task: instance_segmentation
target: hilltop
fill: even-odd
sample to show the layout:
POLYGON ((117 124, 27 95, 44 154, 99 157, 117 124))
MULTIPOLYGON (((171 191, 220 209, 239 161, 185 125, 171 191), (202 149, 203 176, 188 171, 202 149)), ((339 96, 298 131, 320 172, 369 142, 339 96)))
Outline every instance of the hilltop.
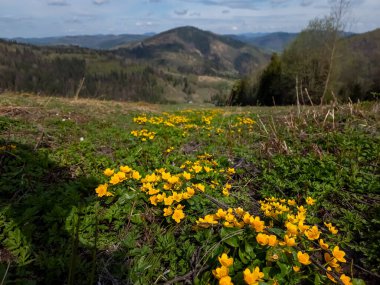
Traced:
POLYGON ((267 63, 269 59, 269 55, 257 48, 226 36, 219 35, 192 27, 181 27, 167 31, 146 39, 140 42, 119 47, 117 53, 127 57, 131 57, 137 59, 148 60, 156 65, 163 66, 182 73, 204 74, 213 75, 235 77, 235 76, 247 74, 259 68, 267 63))

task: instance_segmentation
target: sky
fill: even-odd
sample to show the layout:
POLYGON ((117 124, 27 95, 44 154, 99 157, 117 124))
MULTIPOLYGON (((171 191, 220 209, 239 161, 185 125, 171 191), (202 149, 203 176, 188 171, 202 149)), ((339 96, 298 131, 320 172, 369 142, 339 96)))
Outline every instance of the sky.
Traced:
MULTIPOLYGON (((157 33, 181 26, 193 26, 220 34, 233 34, 283 31, 288 32, 300 32, 311 19, 329 14, 330 10, 329 0, 184 0, 0 0, 0 38, 61 36, 66 35, 123 34, 140 34, 153 32, 157 33)), ((380 0, 351 0, 350 25, 349 30, 353 32, 366 32, 380 27, 380 0)))

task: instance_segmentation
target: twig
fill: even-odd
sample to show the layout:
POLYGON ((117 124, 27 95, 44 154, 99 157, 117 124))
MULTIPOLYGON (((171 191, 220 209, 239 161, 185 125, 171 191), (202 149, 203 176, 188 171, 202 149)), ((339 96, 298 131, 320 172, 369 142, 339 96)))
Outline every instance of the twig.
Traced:
POLYGON ((314 106, 313 102, 308 92, 307 88, 305 88, 305 91, 312 106, 314 106))
POLYGON ((2 280, 0 285, 4 285, 5 283, 4 284, 7 275, 8 273, 8 271, 10 267, 11 262, 9 261, 8 260, 8 264, 2 280))

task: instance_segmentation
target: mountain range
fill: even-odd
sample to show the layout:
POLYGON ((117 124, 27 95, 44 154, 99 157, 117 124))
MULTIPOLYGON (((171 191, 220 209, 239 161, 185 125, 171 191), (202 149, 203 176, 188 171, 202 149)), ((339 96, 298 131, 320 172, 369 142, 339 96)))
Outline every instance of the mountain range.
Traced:
MULTIPOLYGON (((120 46, 124 46, 131 43, 135 43, 156 35, 155 33, 147 33, 145 34, 131 34, 109 35, 87 35, 69 36, 53 37, 31 38, 24 38, 20 37, 9 39, 7 39, 21 43, 31 44, 39 46, 75 45, 76 46, 94 49, 114 49, 120 46)), ((276 32, 274 33, 254 33, 232 34, 220 35, 238 40, 244 43, 258 47, 271 52, 282 52, 285 47, 297 36, 297 33, 276 32)))
MULTIPOLYGON (((227 35, 220 35, 188 26, 173 29, 159 34, 131 35, 106 35, 57 37, 30 39, 15 38, 10 41, 0 41, 0 90, 28 91, 63 96, 70 96, 77 91, 79 82, 85 77, 86 80, 80 96, 121 100, 144 100, 153 102, 210 102, 214 96, 227 96, 236 79, 246 76, 252 78, 266 66, 270 59, 272 52, 280 52, 298 35, 286 33, 227 35)), ((360 71, 362 82, 372 77, 380 72, 376 64, 379 60, 379 29, 372 32, 357 35, 347 34, 344 40, 347 47, 344 64, 345 76, 355 83, 356 71, 360 71), (366 69, 370 66, 371 72, 366 69)))

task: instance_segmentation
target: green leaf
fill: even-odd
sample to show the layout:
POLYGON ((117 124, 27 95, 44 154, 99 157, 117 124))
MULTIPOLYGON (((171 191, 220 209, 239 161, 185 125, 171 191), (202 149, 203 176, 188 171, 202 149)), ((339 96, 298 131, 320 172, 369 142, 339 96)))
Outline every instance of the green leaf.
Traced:
POLYGON ((366 283, 365 284, 364 280, 356 278, 353 278, 352 280, 352 284, 355 285, 365 285, 366 283))
POLYGON ((241 230, 233 228, 222 228, 221 232, 220 230, 220 235, 222 239, 223 242, 231 246, 236 248, 239 247, 239 238, 238 236, 242 234, 240 233, 241 234, 236 233, 241 230))

